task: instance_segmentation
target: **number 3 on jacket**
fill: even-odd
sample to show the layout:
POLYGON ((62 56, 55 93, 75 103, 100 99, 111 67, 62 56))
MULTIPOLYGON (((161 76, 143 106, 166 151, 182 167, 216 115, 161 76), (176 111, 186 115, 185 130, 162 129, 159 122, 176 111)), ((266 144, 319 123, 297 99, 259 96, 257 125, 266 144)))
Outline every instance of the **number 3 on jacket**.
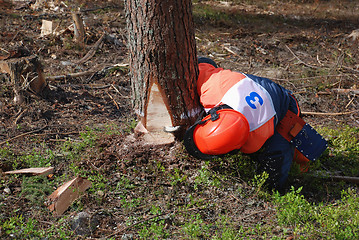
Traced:
POLYGON ((257 106, 254 104, 257 102, 261 105, 263 105, 263 98, 256 92, 252 92, 247 96, 246 95, 245 99, 248 105, 253 109, 257 109, 257 106))

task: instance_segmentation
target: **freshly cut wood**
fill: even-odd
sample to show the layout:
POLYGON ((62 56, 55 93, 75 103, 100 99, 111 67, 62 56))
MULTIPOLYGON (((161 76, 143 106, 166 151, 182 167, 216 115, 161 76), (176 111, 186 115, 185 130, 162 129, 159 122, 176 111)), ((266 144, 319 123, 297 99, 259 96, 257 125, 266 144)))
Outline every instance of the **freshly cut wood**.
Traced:
POLYGON ((80 194, 90 187, 91 187, 91 182, 88 180, 84 178, 80 177, 77 177, 72 180, 67 182, 61 186, 51 194, 48 198, 49 201, 48 208, 51 212, 52 210, 55 215, 62 215, 68 208, 73 202, 75 200, 80 196, 80 194))
POLYGON ((148 131, 142 123, 141 120, 136 126, 134 129, 134 132, 137 134, 148 134, 148 131))
POLYGON ((170 133, 164 131, 165 127, 172 126, 172 122, 167 108, 164 102, 160 91, 157 84, 155 83, 151 86, 149 100, 147 104, 147 112, 146 117, 141 120, 144 122, 141 122, 136 126, 135 131, 137 133, 143 133, 142 137, 145 143, 152 144, 160 145, 165 144, 170 144, 175 141, 174 134, 170 133))
POLYGON ((54 167, 41 167, 39 168, 29 168, 16 170, 10 171, 5 172, 5 174, 21 174, 39 176, 44 175, 48 175, 52 173, 53 173, 54 167))
POLYGON ((43 37, 48 35, 53 34, 53 23, 52 21, 44 20, 43 18, 42 22, 41 31, 41 35, 39 36, 43 37))

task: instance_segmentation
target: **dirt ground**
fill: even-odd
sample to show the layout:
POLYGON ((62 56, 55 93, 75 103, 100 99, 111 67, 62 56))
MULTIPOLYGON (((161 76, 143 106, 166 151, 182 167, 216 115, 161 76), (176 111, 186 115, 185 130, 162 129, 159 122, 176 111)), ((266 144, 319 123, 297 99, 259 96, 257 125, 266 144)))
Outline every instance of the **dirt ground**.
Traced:
MULTIPOLYGON (((6 58, 11 51, 21 47, 31 54, 36 54, 41 59, 50 90, 44 98, 29 94, 22 105, 14 104, 12 86, 8 75, 0 73, 0 147, 10 149, 16 154, 44 148, 54 148, 70 139, 76 141, 82 133, 94 128, 116 130, 119 134, 107 135, 97 141, 102 150, 87 149, 88 158, 80 161, 90 169, 108 173, 116 169, 118 174, 108 176, 107 185, 116 186, 123 175, 133 173, 135 168, 142 169, 132 176, 136 184, 151 183, 149 189, 143 189, 143 199, 156 198, 145 194, 158 187, 156 172, 149 173, 150 159, 155 159, 171 171, 176 168, 197 174, 195 170, 204 164, 175 155, 182 147, 181 143, 158 148, 142 147, 128 137, 135 116, 131 108, 131 88, 128 75, 125 18, 122 5, 115 1, 80 1, 69 6, 64 3, 42 6, 33 10, 27 1, 16 1, 14 6, 8 6, 0 0, 0 44, 0 56, 6 58), (70 10, 80 6, 86 29, 86 41, 84 47, 74 43, 70 10), (57 26, 55 35, 41 37, 42 20, 51 20, 57 26), (92 57, 84 62, 78 63, 91 49, 104 33, 104 39, 92 57), (72 77, 68 74, 84 72, 81 77, 72 77)), ((267 77, 293 91, 305 115, 305 120, 314 126, 335 128, 344 125, 359 127, 358 103, 359 65, 359 38, 358 29, 359 5, 353 1, 280 1, 251 1, 219 2, 201 1, 194 6, 198 55, 211 57, 222 67, 267 77), (219 10, 204 12, 211 7, 219 10)), ((122 228, 120 223, 129 213, 118 213, 108 210, 116 208, 116 193, 107 193, 100 201, 92 195, 86 195, 83 200, 91 211, 92 217, 101 223, 91 237, 124 236, 114 230, 122 228)), ((268 208, 265 202, 254 205, 243 205, 223 193, 218 193, 224 198, 217 203, 217 209, 228 209, 240 221, 242 216, 253 215, 248 222, 272 218, 272 213, 263 211, 268 208)), ((2 217, 23 204, 22 212, 30 214, 31 205, 22 197, 7 197, 8 204, 0 209, 2 217)), ((177 202, 186 201, 186 188, 181 195, 167 180, 160 180, 168 198, 175 196, 177 202)), ((57 156, 56 175, 64 174, 66 170, 61 164, 61 156, 57 156)), ((1 158, 0 167, 2 171, 12 170, 12 164, 1 158)), ((20 181, 12 183, 10 189, 15 193, 20 181)), ((140 214, 147 209, 135 209, 133 214, 140 214)), ((217 212, 202 212, 208 216, 217 212)), ((1 192, 6 186, 0 186, 1 192)))

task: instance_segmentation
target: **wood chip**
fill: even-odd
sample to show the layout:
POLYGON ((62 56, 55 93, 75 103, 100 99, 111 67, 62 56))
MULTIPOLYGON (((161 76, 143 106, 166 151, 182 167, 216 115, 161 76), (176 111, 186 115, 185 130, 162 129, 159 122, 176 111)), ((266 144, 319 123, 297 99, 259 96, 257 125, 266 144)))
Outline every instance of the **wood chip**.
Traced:
POLYGON ((56 215, 62 215, 68 208, 80 195, 83 192, 90 187, 91 187, 91 182, 88 180, 84 178, 80 177, 77 177, 72 180, 67 182, 61 186, 51 194, 48 198, 49 202, 48 205, 48 209, 54 213, 56 215))
POLYGON ((5 172, 5 174, 22 174, 31 175, 35 176, 48 175, 52 173, 54 169, 53 167, 42 167, 40 168, 29 168, 5 172))

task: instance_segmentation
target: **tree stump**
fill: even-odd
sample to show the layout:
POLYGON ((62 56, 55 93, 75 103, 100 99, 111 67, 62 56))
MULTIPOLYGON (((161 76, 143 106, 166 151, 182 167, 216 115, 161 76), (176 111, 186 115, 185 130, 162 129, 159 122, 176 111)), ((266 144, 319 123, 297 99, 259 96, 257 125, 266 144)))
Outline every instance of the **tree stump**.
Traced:
POLYGON ((24 101, 24 97, 30 92, 38 96, 42 96, 43 91, 47 86, 45 78, 43 73, 43 69, 41 64, 37 56, 33 55, 19 58, 11 58, 0 62, 0 72, 9 74, 14 93, 14 101, 16 104, 20 104, 24 101))

